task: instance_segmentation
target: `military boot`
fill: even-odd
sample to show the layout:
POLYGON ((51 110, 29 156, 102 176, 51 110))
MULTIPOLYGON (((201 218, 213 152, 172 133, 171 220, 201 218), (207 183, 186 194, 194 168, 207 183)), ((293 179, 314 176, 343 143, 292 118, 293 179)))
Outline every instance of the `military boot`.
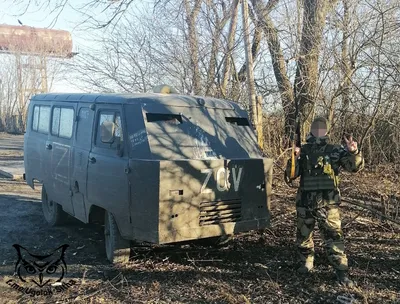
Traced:
POLYGON ((297 270, 298 273, 302 274, 306 274, 310 273, 313 269, 313 261, 306 261, 305 263, 300 266, 297 270))
POLYGON ((353 287, 355 286, 354 282, 348 277, 348 275, 347 271, 341 270, 337 270, 336 273, 338 283, 343 286, 352 288, 353 287))

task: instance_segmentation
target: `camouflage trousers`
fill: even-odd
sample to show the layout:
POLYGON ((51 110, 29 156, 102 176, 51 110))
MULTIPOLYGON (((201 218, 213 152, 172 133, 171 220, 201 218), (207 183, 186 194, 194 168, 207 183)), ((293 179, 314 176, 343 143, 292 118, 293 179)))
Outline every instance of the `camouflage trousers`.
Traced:
POLYGON ((298 249, 299 257, 301 262, 314 262, 314 250, 313 233, 316 222, 323 240, 325 248, 329 261, 334 268, 338 270, 348 270, 348 261, 345 253, 343 233, 341 227, 341 223, 340 212, 338 207, 338 203, 340 199, 338 190, 323 191, 315 192, 302 192, 300 189, 296 198, 297 221, 296 244, 298 249))

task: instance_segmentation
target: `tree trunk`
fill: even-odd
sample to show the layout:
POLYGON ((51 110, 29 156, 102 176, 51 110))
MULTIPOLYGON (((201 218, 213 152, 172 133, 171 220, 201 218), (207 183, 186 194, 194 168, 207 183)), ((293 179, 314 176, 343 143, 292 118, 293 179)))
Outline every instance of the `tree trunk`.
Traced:
POLYGON ((253 63, 253 59, 251 51, 250 35, 249 30, 249 20, 248 5, 247 0, 242 0, 243 20, 244 35, 245 47, 245 54, 247 69, 247 76, 248 90, 250 110, 250 114, 253 125, 257 131, 258 129, 257 111, 256 98, 256 93, 254 81, 253 63))
POLYGON ((191 65, 193 70, 192 72, 193 80, 192 78, 193 88, 193 92, 196 96, 201 94, 201 83, 199 63, 198 50, 198 40, 196 28, 196 23, 197 17, 200 11, 201 5, 202 0, 196 0, 193 9, 190 8, 189 0, 185 0, 184 2, 186 14, 186 21, 188 26, 189 42, 188 40, 191 65))
POLYGON ((348 113, 350 102, 350 96, 351 76, 352 72, 348 49, 349 39, 350 13, 349 15, 349 4, 347 0, 342 0, 344 10, 343 23, 342 53, 341 55, 342 59, 343 86, 342 89, 342 109, 343 113, 342 120, 342 125, 345 132, 347 132, 348 113))
POLYGON ((337 1, 315 0, 305 0, 304 5, 303 20, 302 37, 300 45, 300 52, 297 67, 294 86, 295 96, 295 100, 297 104, 303 125, 303 134, 309 131, 315 110, 314 106, 317 95, 318 79, 318 63, 323 31, 327 14, 331 5, 337 1))
POLYGON ((221 89, 221 93, 224 98, 227 94, 227 87, 229 79, 231 73, 232 57, 232 53, 235 41, 235 37, 237 25, 238 14, 239 4, 239 0, 233 0, 232 11, 231 22, 230 24, 227 45, 227 49, 225 54, 222 80, 221 89))
MULTIPOLYGON (((261 45, 260 45, 262 38, 262 36, 261 23, 257 21, 251 10, 249 15, 255 27, 254 31, 253 42, 251 48, 251 52, 253 60, 255 59, 260 49, 261 45)), ((245 62, 240 69, 238 74, 238 78, 241 82, 245 82, 246 80, 246 75, 247 69, 246 62, 245 62)))
POLYGON ((258 143, 262 151, 264 150, 264 144, 263 125, 263 119, 262 104, 262 100, 263 102, 262 96, 257 96, 257 123, 258 128, 257 133, 258 139, 258 143))
POLYGON ((258 18, 261 22, 262 27, 266 37, 271 58, 275 77, 281 97, 282 106, 285 114, 285 133, 288 137, 294 129, 295 122, 294 117, 294 101, 293 88, 287 75, 286 65, 279 39, 277 30, 269 16, 269 11, 265 5, 260 1, 253 0, 253 5, 256 11, 258 18))
MULTIPOLYGON (((218 52, 220 47, 220 41, 222 32, 229 18, 224 9, 222 19, 219 18, 218 14, 218 10, 214 3, 211 1, 208 5, 213 11, 215 18, 210 25, 210 29, 212 33, 212 45, 211 49, 209 65, 207 75, 207 82, 205 95, 207 96, 211 94, 215 84, 216 73, 217 65, 218 52)), ((209 20, 211 19, 210 14, 208 14, 209 20)))
POLYGON ((216 62, 217 54, 219 46, 219 43, 220 33, 218 28, 213 35, 211 51, 210 58, 209 66, 207 76, 207 82, 205 96, 209 96, 215 81, 215 76, 216 62))

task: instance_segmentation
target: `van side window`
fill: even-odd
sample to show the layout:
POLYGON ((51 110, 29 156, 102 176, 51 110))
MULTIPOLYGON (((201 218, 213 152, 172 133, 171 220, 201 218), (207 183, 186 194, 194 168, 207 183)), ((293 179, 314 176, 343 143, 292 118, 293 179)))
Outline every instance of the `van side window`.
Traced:
POLYGON ((239 126, 250 126, 249 122, 247 118, 239 117, 225 117, 226 121, 231 124, 239 126))
POLYGON ((92 132, 93 120, 91 116, 91 112, 93 112, 87 107, 82 107, 79 111, 78 117, 79 117, 77 125, 76 137, 77 143, 78 143, 80 147, 90 147, 91 145, 92 132))
POLYGON ((50 110, 50 106, 36 105, 34 106, 33 117, 32 130, 40 133, 47 134, 48 134, 49 130, 50 110))
POLYGON ((117 149, 117 145, 122 145, 123 141, 123 132, 121 118, 119 112, 109 111, 101 111, 99 116, 97 128, 96 142, 96 146, 106 147, 108 148, 117 149), (106 143, 102 142, 101 137, 101 129, 104 122, 113 122, 115 125, 114 139, 112 143, 106 143))
POLYGON ((70 108, 60 107, 54 107, 53 109, 52 124, 52 132, 51 130, 52 135, 68 139, 72 137, 73 130, 74 116, 74 109, 70 108))
POLYGON ((53 109, 52 124, 52 128, 51 133, 56 136, 60 135, 59 134, 60 118, 61 109, 60 107, 56 107, 54 108, 53 109))
POLYGON ((182 121, 182 116, 179 114, 171 114, 153 113, 146 113, 147 122, 165 122, 171 124, 182 124, 183 120, 182 121))
POLYGON ((118 137, 121 142, 123 141, 123 136, 122 127, 121 118, 118 112, 116 115, 115 122, 117 127, 115 132, 115 136, 118 137))

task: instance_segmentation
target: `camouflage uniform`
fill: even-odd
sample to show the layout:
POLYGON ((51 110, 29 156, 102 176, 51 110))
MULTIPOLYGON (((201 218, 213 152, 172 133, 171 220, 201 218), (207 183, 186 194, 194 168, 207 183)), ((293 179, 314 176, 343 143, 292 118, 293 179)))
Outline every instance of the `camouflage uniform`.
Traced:
MULTIPOLYGON (((328 144, 328 137, 314 137, 310 134, 305 145, 301 147, 300 155, 295 164, 295 178, 300 177, 300 186, 296 197, 297 223, 296 243, 300 257, 300 261, 304 264, 313 265, 314 257, 314 246, 312 237, 315 223, 317 223, 323 239, 329 261, 337 271, 348 271, 348 263, 344 248, 344 239, 341 224, 340 214, 338 206, 340 205, 340 192, 338 186, 339 181, 338 176, 340 168, 350 172, 356 172, 363 168, 364 164, 364 160, 361 154, 358 150, 353 153, 348 152, 343 146, 328 144)), ((291 160, 289 159, 286 170, 289 177, 291 160)))

